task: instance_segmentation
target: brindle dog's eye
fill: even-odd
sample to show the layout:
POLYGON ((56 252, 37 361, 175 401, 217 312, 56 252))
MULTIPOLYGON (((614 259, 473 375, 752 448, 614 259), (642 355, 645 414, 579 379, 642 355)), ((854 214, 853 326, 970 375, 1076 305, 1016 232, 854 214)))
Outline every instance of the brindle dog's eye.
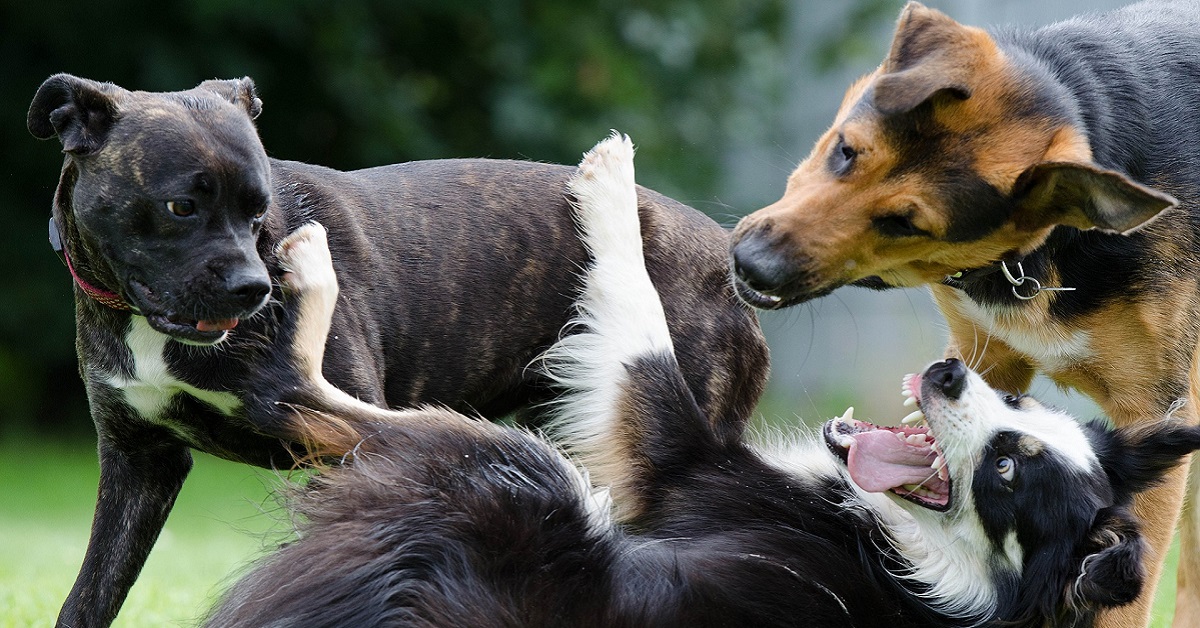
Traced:
POLYGON ((191 216, 194 212, 194 205, 192 201, 188 200, 169 200, 164 203, 165 208, 173 214, 180 217, 186 217, 191 216))
POLYGON ((269 207, 268 203, 263 205, 257 209, 253 215, 254 219, 261 219, 266 213, 269 207))
POLYGON ((916 226, 910 216, 902 214, 891 214, 874 218, 872 221, 875 229, 882 235, 895 238, 917 236, 926 236, 930 235, 928 232, 916 226))
POLYGON ((846 174, 851 169, 858 154, 857 150, 847 144, 842 136, 839 136, 838 141, 833 150, 829 158, 829 169, 836 175, 841 176, 846 174))
POLYGON ((1015 475, 1016 462, 1011 457, 1003 456, 996 459, 996 470, 1005 481, 1011 482, 1015 475))

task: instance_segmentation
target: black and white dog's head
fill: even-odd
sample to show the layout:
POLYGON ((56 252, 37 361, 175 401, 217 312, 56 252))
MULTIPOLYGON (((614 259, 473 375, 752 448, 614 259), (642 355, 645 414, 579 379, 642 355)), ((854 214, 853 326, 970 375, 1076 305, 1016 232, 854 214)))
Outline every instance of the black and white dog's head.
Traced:
POLYGON ((61 74, 48 78, 39 89, 28 112, 28 128, 37 138, 59 137, 66 157, 55 205, 55 217, 67 251, 88 278, 120 296, 156 330, 193 345, 220 342, 239 320, 265 305, 271 286, 267 270, 256 248, 258 234, 271 201, 271 168, 252 121, 262 107, 250 79, 207 81, 188 91, 159 93, 129 91, 114 85, 61 74))
POLYGON ((1080 615, 1134 600, 1143 586, 1143 542, 1131 510, 1132 496, 1149 487, 1198 445, 1195 430, 1169 419, 1139 427, 1113 430, 1099 422, 1081 423, 1026 396, 1014 396, 994 390, 958 360, 951 359, 931 365, 922 374, 906 376, 903 385, 906 404, 918 406, 906 426, 887 429, 845 416, 825 423, 824 436, 829 449, 845 464, 841 471, 863 492, 865 502, 875 507, 897 550, 913 563, 912 578, 928 585, 930 598, 950 602, 949 612, 972 616, 990 607, 997 617, 1019 622, 1032 611, 1050 617, 1064 613, 1080 615))

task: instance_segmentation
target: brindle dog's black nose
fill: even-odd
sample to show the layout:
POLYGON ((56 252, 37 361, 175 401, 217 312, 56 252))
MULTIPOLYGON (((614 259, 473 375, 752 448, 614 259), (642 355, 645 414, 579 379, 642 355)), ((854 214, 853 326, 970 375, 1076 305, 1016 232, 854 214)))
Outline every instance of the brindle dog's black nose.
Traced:
POLYGON ((932 365, 925 371, 924 380, 937 387, 946 398, 955 400, 960 397, 965 387, 968 371, 964 364, 958 359, 951 358, 932 365))
POLYGON ((265 274, 250 272, 235 272, 226 277, 225 284, 226 290, 236 303, 247 309, 258 307, 271 290, 269 279, 265 274))
POLYGON ((748 236, 743 238, 733 247, 732 256, 733 269, 737 277, 751 288, 764 293, 775 293, 790 280, 793 272, 785 256, 780 255, 761 237, 748 236))

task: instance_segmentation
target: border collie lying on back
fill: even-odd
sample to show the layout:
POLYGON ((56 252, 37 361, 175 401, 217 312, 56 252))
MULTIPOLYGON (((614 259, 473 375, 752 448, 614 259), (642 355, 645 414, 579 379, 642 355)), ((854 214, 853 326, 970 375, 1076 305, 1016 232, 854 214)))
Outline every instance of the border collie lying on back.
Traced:
POLYGON ((564 387, 555 432, 606 492, 594 491, 575 463, 534 435, 438 409, 388 412, 350 398, 321 379, 320 360, 337 289, 320 226, 307 225, 286 240, 279 255, 292 272, 283 279, 302 311, 294 342, 296 368, 305 383, 291 402, 304 419, 345 428, 338 416, 377 423, 345 466, 326 469, 295 496, 293 507, 303 517, 299 536, 237 582, 208 620, 210 626, 848 626, 1087 625, 1096 609, 1131 601, 1141 588, 1143 547, 1129 501, 1200 444, 1200 430, 1167 420, 1113 432, 1095 423, 1082 425, 1027 398, 998 394, 955 359, 940 362, 905 380, 904 390, 929 423, 885 429, 844 416, 826 423, 822 436, 764 452, 713 433, 681 377, 658 298, 642 263, 630 141, 614 135, 587 154, 570 185, 583 238, 594 257, 578 307, 582 333, 565 336, 541 364, 564 387))

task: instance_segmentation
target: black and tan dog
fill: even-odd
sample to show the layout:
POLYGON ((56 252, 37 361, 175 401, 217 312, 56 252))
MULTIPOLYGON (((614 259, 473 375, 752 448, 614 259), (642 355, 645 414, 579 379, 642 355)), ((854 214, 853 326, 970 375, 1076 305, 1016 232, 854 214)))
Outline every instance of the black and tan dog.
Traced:
MULTIPOLYGON (((325 224, 342 289, 324 359, 326 378, 369 404, 397 406, 428 402, 495 417, 542 398, 545 387, 527 363, 558 339, 579 286, 574 271, 588 259, 574 231, 564 186, 572 168, 519 162, 458 160, 402 164, 348 173, 267 158, 252 121, 262 107, 249 79, 205 82, 193 90, 169 93, 136 92, 67 75, 55 75, 39 88, 28 114, 28 129, 39 138, 59 137, 66 156, 53 208, 53 228, 76 280, 77 353, 99 439, 101 474, 97 508, 83 567, 59 617, 59 626, 92 627, 111 624, 152 547, 191 465, 190 448, 266 467, 291 466, 298 455, 341 453, 358 441, 351 425, 344 430, 297 424, 273 402, 292 385, 274 339, 295 320, 294 306, 276 290, 275 247, 284 235, 311 219, 325 224)), ((731 433, 738 433, 761 392, 766 371, 766 349, 753 313, 738 302, 727 281, 727 234, 702 214, 652 192, 640 190, 648 265, 663 299, 684 370, 703 407, 731 433)))
MULTIPOLYGON (((832 127, 790 177, 783 199, 744 218, 735 231, 732 258, 739 294, 759 308, 779 308, 815 298, 848 283, 873 287, 929 285, 950 326, 950 354, 972 358, 994 387, 1022 391, 1037 371, 1093 397, 1119 427, 1161 418, 1171 410, 1193 422, 1200 416, 1196 363, 1200 313, 1200 41, 1200 6, 1193 2, 1152 2, 1054 24, 1038 30, 988 32, 962 24, 913 2, 903 10, 890 50, 881 67, 849 88, 832 127)), ((1164 557, 1183 500, 1186 473, 1181 469, 1162 487, 1138 499, 1138 510, 1158 557, 1164 557)), ((1189 514, 1184 525, 1176 625, 1200 623, 1200 556, 1195 517, 1189 514)), ((1104 616, 1103 626, 1138 626, 1146 623, 1150 588, 1136 607, 1104 616)))

